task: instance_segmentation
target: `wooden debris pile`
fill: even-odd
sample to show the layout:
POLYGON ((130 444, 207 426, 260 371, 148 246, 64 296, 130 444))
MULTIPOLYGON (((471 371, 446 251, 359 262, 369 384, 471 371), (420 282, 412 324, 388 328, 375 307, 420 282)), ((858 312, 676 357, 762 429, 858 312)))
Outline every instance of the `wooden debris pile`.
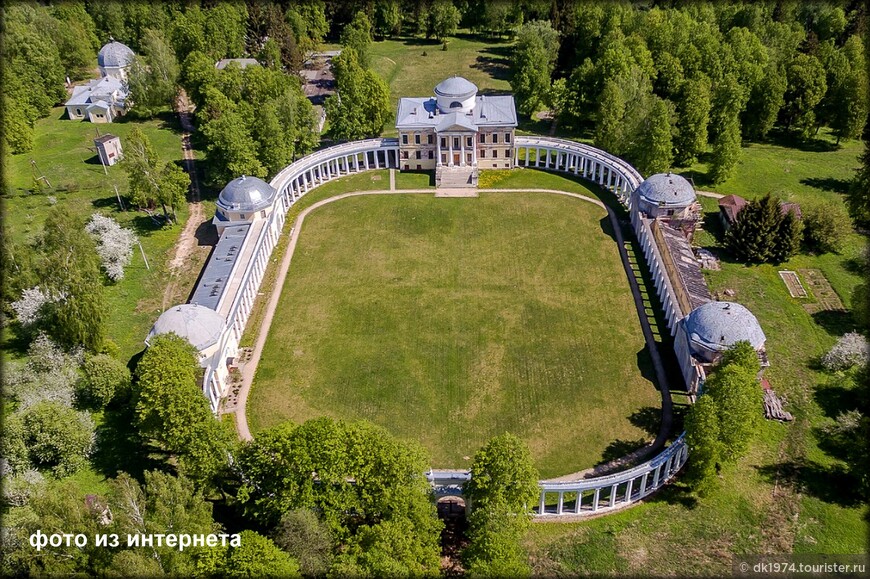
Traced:
POLYGON ((764 413, 766 419, 770 419, 782 421, 793 421, 793 416, 788 412, 783 410, 782 401, 780 400, 772 389, 764 389, 763 392, 764 413))

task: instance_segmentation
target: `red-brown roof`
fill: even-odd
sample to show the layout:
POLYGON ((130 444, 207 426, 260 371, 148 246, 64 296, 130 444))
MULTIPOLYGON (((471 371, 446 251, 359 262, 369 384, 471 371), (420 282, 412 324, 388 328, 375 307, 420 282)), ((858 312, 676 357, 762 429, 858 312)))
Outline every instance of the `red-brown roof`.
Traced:
POLYGON ((739 212, 747 205, 747 200, 737 195, 728 195, 721 198, 718 203, 720 209, 725 215, 729 223, 734 223, 739 212))

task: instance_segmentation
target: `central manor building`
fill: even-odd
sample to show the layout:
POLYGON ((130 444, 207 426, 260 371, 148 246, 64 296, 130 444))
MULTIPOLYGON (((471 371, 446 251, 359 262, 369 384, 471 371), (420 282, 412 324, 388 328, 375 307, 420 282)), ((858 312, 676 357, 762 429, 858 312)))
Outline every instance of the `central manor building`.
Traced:
POLYGON ((434 88, 435 97, 406 97, 399 100, 396 125, 399 141, 399 167, 403 170, 436 170, 436 181, 440 181, 440 175, 445 168, 463 172, 473 172, 477 169, 509 169, 514 167, 514 133, 518 122, 514 99, 512 95, 478 95, 478 87, 465 78, 454 76, 443 81, 434 88))

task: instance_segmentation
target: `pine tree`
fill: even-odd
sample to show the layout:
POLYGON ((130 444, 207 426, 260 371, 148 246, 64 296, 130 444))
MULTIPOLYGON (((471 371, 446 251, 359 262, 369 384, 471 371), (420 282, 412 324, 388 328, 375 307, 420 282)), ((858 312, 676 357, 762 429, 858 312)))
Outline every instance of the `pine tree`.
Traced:
POLYGON ((771 259, 774 253, 777 237, 783 218, 777 200, 769 194, 759 200, 750 201, 747 205, 739 214, 736 221, 727 232, 725 238, 726 246, 739 261, 762 263, 771 259))
POLYGON ((776 238, 773 250, 771 256, 771 261, 775 263, 781 263, 786 261, 795 254, 799 250, 803 235, 803 223, 797 216, 794 211, 788 211, 782 218, 776 233, 776 238))
POLYGON ((863 135, 864 149, 860 157, 860 165, 845 197, 845 202, 849 213, 856 226, 864 228, 870 228, 870 123, 865 119, 863 135))

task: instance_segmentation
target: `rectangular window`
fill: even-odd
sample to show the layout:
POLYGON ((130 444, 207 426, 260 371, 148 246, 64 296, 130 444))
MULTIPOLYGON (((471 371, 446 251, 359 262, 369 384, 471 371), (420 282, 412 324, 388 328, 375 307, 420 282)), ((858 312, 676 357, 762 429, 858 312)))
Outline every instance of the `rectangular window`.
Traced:
POLYGON ((421 159, 421 151, 419 150, 418 149, 415 153, 417 159, 421 159))
POLYGON ((432 145, 433 143, 434 138, 432 134, 428 134, 427 137, 427 144, 432 145))
POLYGON ((408 151, 403 151, 402 153, 403 159, 408 159, 409 155, 408 156, 408 151))
POLYGON ((484 149, 483 148, 480 152, 480 157, 482 158, 486 158, 486 150, 484 149))
POLYGON ((493 150, 493 158, 498 158, 498 150, 493 150))
POLYGON ((446 138, 442 137, 441 136, 440 142, 440 146, 441 148, 445 148, 447 147, 446 142, 446 138))
POLYGON ((265 218, 266 216, 266 212, 267 211, 263 210, 261 212, 261 217, 265 218))
POLYGON ((243 219, 247 219, 246 218, 245 214, 240 214, 240 219, 245 220, 243 219))
POLYGON ((510 133, 506 133, 505 135, 504 142, 506 143, 510 143, 511 141, 511 137, 510 133))
POLYGON ((434 152, 433 150, 429 150, 428 153, 428 158, 430 159, 434 159, 434 152))
POLYGON ((404 170, 409 170, 409 164, 405 164, 404 166, 404 170))
POLYGON ((408 143, 408 135, 406 134, 402 134, 402 144, 407 145, 408 143))
POLYGON ((418 144, 418 146, 421 142, 420 138, 420 134, 415 134, 415 144, 418 144))
POLYGON ((453 140, 453 148, 455 149, 459 149, 460 147, 460 142, 459 137, 454 137, 453 140))
POLYGON ((416 164, 418 165, 416 166, 417 170, 421 170, 421 166, 420 164, 416 164))
POLYGON ((481 133, 479 136, 480 143, 483 144, 486 142, 486 135, 485 133, 481 133))
POLYGON ((493 144, 497 144, 498 142, 498 135, 497 133, 493 133, 492 138, 492 142, 493 144))
POLYGON ((466 138, 466 146, 468 147, 472 147, 473 145, 473 138, 469 136, 467 137, 466 138))

